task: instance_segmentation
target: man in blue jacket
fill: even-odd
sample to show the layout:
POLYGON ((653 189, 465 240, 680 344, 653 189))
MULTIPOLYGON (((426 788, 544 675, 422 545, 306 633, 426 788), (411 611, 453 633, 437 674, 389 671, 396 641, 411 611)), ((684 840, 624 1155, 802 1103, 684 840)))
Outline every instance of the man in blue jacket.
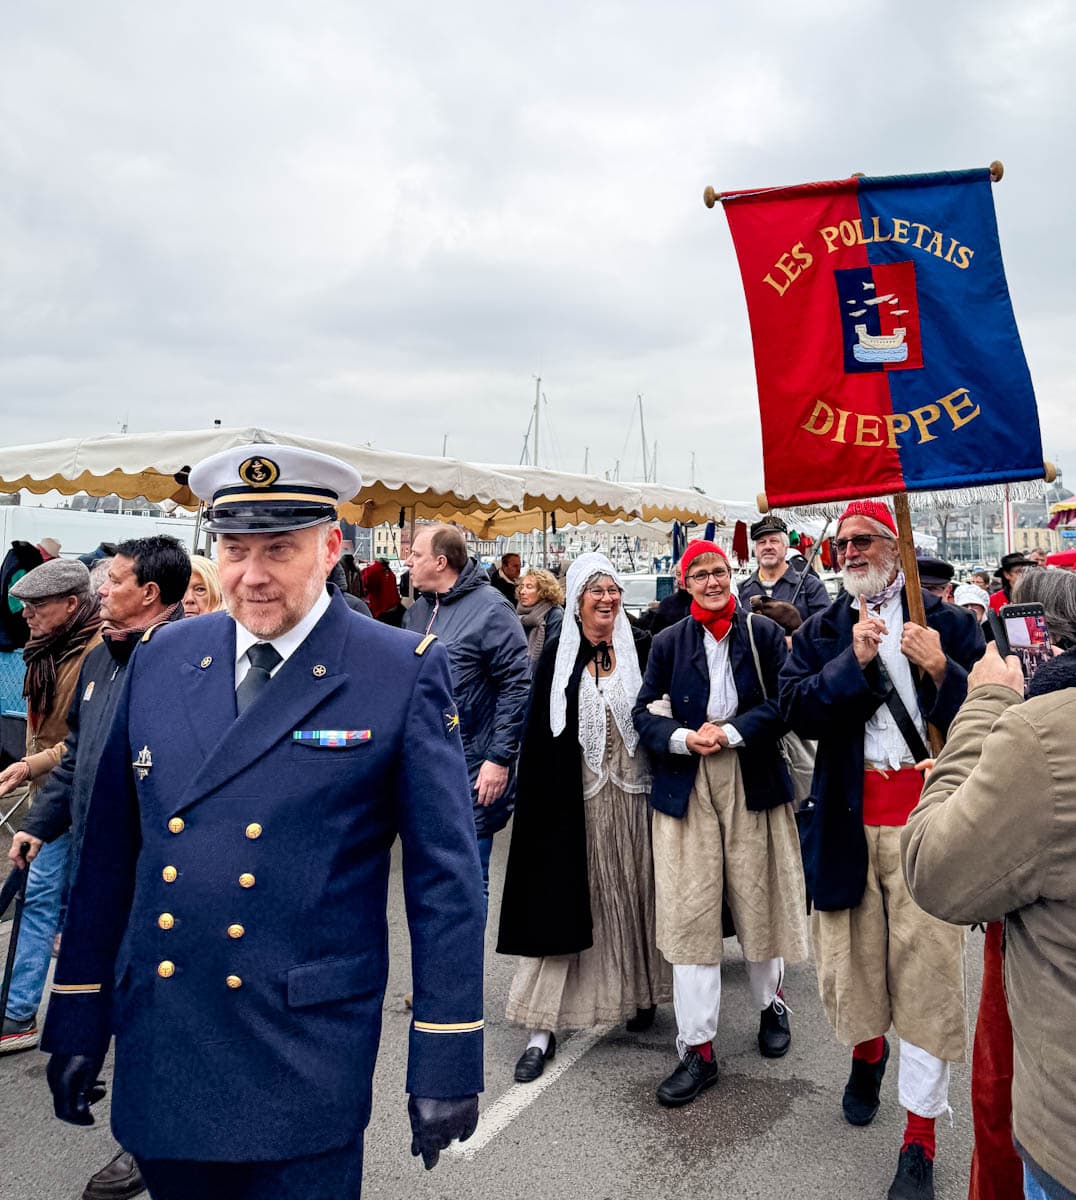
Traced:
POLYGON ((465 539, 458 529, 445 525, 430 525, 417 532, 407 563, 417 598, 405 617, 405 628, 421 634, 436 634, 447 647, 473 802, 484 890, 488 898, 489 863, 494 834, 506 826, 514 807, 516 766, 529 702, 530 666, 522 624, 508 600, 492 585, 479 563, 468 555, 465 539))
POLYGON ((964 1059, 966 1031, 963 930, 926 915, 910 897, 900 865, 900 831, 919 798, 923 781, 913 765, 926 757, 927 721, 945 733, 967 693, 967 672, 986 648, 979 625, 971 615, 923 591, 927 628, 910 623, 894 519, 885 504, 860 500, 848 506, 839 522, 835 543, 846 593, 801 626, 781 674, 781 707, 796 732, 819 743, 803 849, 806 878, 815 906, 813 930, 820 994, 838 1040, 853 1047, 852 1071, 843 1096, 843 1113, 851 1125, 868 1125, 875 1115, 889 1050, 885 1035, 892 1024, 901 1043, 897 1093, 907 1113, 906 1132, 889 1200, 925 1200, 933 1196, 934 1119, 948 1110, 949 1062, 964 1059))
POLYGON ((194 468, 189 485, 209 503, 208 526, 218 537, 221 583, 229 611, 151 630, 133 657, 97 773, 42 1045, 52 1055, 47 1074, 59 1118, 87 1125, 111 1031, 116 1031, 112 1123, 118 1141, 136 1157, 154 1200, 233 1195, 255 1200, 320 1200, 358 1194, 387 971, 386 899, 392 843, 401 838, 413 963, 414 997, 407 1085, 414 1152, 431 1167, 450 1140, 473 1132, 482 1080, 482 903, 462 748, 455 726, 447 656, 433 638, 419 639, 354 614, 324 583, 341 550, 335 506, 359 490, 358 473, 338 459, 291 447, 259 445, 224 451, 194 468))

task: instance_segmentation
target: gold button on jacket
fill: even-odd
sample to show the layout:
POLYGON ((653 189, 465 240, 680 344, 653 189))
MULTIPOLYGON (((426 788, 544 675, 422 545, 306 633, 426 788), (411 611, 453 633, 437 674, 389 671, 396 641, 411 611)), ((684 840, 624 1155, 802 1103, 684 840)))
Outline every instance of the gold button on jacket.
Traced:
POLYGON ((248 824, 245 830, 245 837, 252 840, 259 838, 264 830, 261 825, 255 822, 248 824))
POLYGON ((235 975, 229 975, 226 979, 227 986, 231 989, 237 989, 241 987, 243 982, 241 978, 235 975))
POLYGON ((243 925, 239 924, 231 924, 227 930, 228 936, 233 939, 239 939, 243 937, 245 933, 245 929, 243 925))
POLYGON ((246 888, 250 888, 254 886, 255 882, 255 876, 249 873, 245 873, 240 876, 238 881, 241 887, 246 888))
POLYGON ((182 832, 185 827, 184 819, 176 817, 169 820, 168 825, 169 831, 174 834, 178 834, 182 832))
POLYGON ((168 913, 162 913, 158 918, 158 926, 163 930, 169 930, 173 928, 174 924, 174 918, 172 914, 168 913))
POLYGON ((175 966, 173 962, 164 959, 157 967, 157 974, 162 978, 168 978, 172 977, 175 971, 175 966))
POLYGON ((178 875, 177 869, 171 865, 167 865, 162 871, 162 879, 167 883, 171 883, 175 881, 178 875))

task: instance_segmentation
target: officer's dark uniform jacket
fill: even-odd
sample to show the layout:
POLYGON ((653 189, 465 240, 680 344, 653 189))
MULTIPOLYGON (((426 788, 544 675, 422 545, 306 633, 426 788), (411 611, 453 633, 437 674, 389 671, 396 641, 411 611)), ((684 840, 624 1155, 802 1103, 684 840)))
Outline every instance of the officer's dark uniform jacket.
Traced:
POLYGON ((422 1097, 458 1097, 482 1090, 483 909, 478 858, 446 655, 441 645, 358 616, 335 594, 327 612, 241 716, 235 716, 235 623, 223 612, 160 628, 134 655, 95 785, 42 1044, 50 1052, 98 1055, 116 1032, 112 1122, 118 1140, 138 1157, 233 1161, 299 1158, 350 1144, 368 1121, 387 970, 386 904, 391 844, 400 835, 411 940, 414 996, 406 1090, 422 1097))
POLYGON ((739 599, 746 611, 750 611, 750 601, 753 596, 768 597, 776 600, 792 603, 795 594, 794 604, 804 621, 817 612, 825 611, 831 601, 825 586, 815 573, 807 569, 802 574, 789 565, 784 573, 769 589, 761 582, 757 571, 739 586, 739 599), (803 585, 799 586, 802 577, 803 585))
MULTIPOLYGON (((886 690, 876 661, 861 669, 852 649, 852 630, 859 617, 858 605, 843 593, 823 612, 812 617, 793 635, 791 651, 780 674, 780 703, 783 714, 797 734, 819 741, 811 794, 814 807, 801 815, 801 835, 806 881, 816 908, 824 911, 858 907, 865 890, 868 859, 862 816, 865 726, 868 719, 885 702, 886 690)), ((973 615, 923 591, 927 625, 938 632, 948 662, 940 688, 924 672, 917 686, 920 710, 926 720, 945 734, 967 694, 967 672, 985 650, 983 635, 973 615)), ((902 597, 905 623, 909 618, 906 593, 902 597)))

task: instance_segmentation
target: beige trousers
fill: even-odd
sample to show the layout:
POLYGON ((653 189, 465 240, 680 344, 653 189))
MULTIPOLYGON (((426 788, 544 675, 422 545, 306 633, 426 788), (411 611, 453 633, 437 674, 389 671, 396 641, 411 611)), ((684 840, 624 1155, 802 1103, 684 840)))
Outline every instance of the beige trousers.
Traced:
POLYGON ((788 962, 804 961, 809 953, 805 903, 805 887, 794 813, 788 804, 761 813, 748 810, 736 750, 726 750, 700 760, 696 780, 683 819, 654 812, 653 833, 658 947, 671 964, 716 965, 722 961, 722 898, 727 900, 745 958, 756 963, 782 957, 788 962))
POLYGON ((892 1025, 901 1039, 945 1061, 963 1061, 966 1052, 967 1030, 963 928, 942 922, 919 909, 909 894, 900 862, 900 826, 865 826, 868 851, 867 885, 864 895, 857 908, 813 913, 812 928, 820 996, 838 1040, 849 1046, 886 1033, 892 1025))

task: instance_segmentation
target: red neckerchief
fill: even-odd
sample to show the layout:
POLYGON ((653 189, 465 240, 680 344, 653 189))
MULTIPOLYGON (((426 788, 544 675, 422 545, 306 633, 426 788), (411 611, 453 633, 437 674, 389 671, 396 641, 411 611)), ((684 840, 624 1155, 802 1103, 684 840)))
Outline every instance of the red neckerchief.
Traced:
POLYGON ((722 609, 714 611, 703 608, 697 601, 692 600, 690 609, 692 617, 704 627, 718 642, 728 634, 736 608, 736 597, 730 594, 727 602, 722 609))

